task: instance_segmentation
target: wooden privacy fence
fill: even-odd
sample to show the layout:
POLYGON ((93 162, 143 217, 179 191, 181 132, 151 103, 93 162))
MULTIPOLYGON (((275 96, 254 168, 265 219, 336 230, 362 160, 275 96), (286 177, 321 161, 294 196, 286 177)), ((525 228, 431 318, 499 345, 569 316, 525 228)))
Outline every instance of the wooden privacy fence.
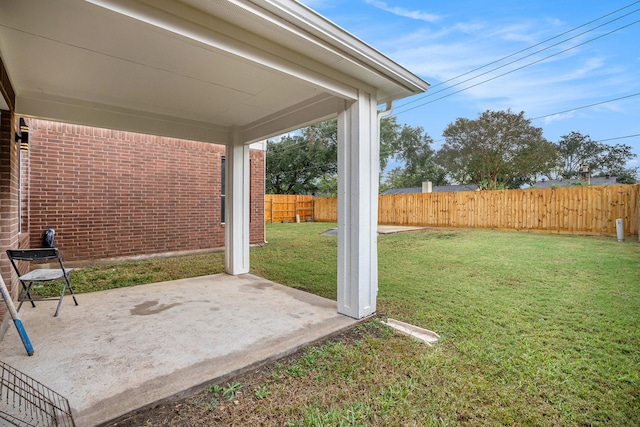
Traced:
POLYGON ((316 198, 314 202, 314 221, 323 222, 337 222, 338 212, 338 207, 337 198, 333 197, 331 198, 316 198))
POLYGON ((299 215, 299 219, 304 222, 308 219, 313 219, 314 196, 298 195, 265 195, 265 221, 270 223, 283 221, 296 222, 296 215, 299 215))
MULTIPOLYGON (((464 227, 546 231, 563 233, 616 235, 616 219, 622 218, 626 235, 638 235, 639 185, 619 185, 614 186, 581 186, 560 188, 440 193, 422 193, 379 196, 379 224, 423 226, 464 227)), ((314 221, 337 222, 337 199, 314 199, 314 221)))

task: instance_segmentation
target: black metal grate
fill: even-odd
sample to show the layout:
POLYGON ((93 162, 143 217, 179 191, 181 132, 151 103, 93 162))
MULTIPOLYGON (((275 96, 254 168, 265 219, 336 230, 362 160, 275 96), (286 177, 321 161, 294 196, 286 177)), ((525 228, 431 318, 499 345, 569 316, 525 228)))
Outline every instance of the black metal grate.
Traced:
POLYGON ((0 425, 4 425, 19 426, 46 426, 75 427, 69 404, 67 399, 23 373, 0 361, 0 421, 0 425))

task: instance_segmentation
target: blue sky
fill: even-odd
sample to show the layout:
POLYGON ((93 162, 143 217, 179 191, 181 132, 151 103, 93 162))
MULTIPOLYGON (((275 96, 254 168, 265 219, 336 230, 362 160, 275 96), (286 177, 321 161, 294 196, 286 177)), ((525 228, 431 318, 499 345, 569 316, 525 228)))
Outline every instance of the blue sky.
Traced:
MULTIPOLYGON (((640 1, 552 0, 520 1, 492 0, 442 1, 392 0, 302 0, 303 3, 429 82, 432 86, 425 94, 394 102, 394 111, 398 122, 421 127, 441 146, 443 129, 458 117, 476 118, 484 110, 501 110, 524 111, 534 126, 543 128, 545 138, 553 142, 572 131, 590 135, 592 139, 613 145, 623 143, 631 146, 640 158, 640 136, 606 141, 602 140, 640 134, 640 1), (525 49, 529 49, 475 72, 470 71, 525 49), (573 110, 597 103, 601 105, 573 110), (469 71, 465 76, 449 81, 469 71), (482 73, 486 74, 462 83, 482 73)), ((640 161, 636 158, 629 166, 640 166, 640 161)))

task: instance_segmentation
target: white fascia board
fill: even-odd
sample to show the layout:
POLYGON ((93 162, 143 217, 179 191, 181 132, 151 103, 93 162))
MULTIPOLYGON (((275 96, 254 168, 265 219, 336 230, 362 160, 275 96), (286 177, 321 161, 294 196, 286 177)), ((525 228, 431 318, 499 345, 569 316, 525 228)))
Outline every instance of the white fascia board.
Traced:
POLYGON ((250 145, 250 149, 255 150, 266 151, 267 149, 267 140, 260 140, 262 141, 255 142, 251 144, 250 145))
MULTIPOLYGON (((412 94, 421 93, 427 90, 430 85, 425 81, 372 47, 308 7, 296 1, 286 0, 233 0, 238 4, 245 4, 250 3, 271 11, 280 18, 290 22, 290 31, 303 38, 311 39, 310 34, 322 41, 325 48, 329 46, 344 58, 389 80, 400 86, 412 94)), ((282 21, 278 22, 272 19, 274 23, 282 25, 282 21)), ((270 18, 262 13, 264 19, 270 18)))
POLYGON ((221 144, 227 143, 229 139, 230 129, 223 127, 191 120, 183 119, 107 105, 55 96, 32 92, 22 92, 16 98, 16 113, 23 116, 27 116, 62 122, 68 122, 68 117, 74 117, 77 123, 82 125, 169 137, 221 144))
POLYGON ((257 141, 275 136, 335 117, 336 116, 340 105, 344 105, 344 100, 326 94, 317 96, 312 99, 296 105, 248 125, 243 127, 242 132, 242 140, 245 145, 257 141))
MULTIPOLYGON (((258 48, 256 43, 252 44, 244 42, 240 39, 247 33, 245 29, 241 34, 236 27, 235 38, 223 33, 222 28, 231 32, 235 29, 222 21, 215 22, 217 31, 209 27, 196 23, 202 20, 202 14, 195 9, 186 6, 179 2, 156 0, 152 6, 141 2, 122 0, 85 0, 91 3, 154 26, 219 51, 223 51, 269 69, 275 70, 300 79, 343 98, 355 100, 357 96, 357 91, 353 86, 314 70, 322 68, 322 64, 305 66, 288 60, 272 53, 267 49, 258 48), (162 5, 166 10, 159 9, 162 5)), ((215 16, 208 15, 208 19, 217 20, 215 16)))

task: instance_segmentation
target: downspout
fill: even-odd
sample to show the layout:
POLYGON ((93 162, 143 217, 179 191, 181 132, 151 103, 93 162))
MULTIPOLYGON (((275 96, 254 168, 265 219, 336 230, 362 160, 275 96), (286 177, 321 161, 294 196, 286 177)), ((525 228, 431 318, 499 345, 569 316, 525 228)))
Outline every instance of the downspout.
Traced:
MULTIPOLYGON (((379 158, 379 154, 381 142, 381 120, 384 118, 390 116, 393 111, 393 102, 386 102, 386 106, 384 111, 378 111, 378 147, 378 156, 379 158)), ((379 159, 378 161, 378 172, 381 173, 379 159)))
POLYGON ((378 111, 378 124, 380 127, 380 121, 384 118, 390 115, 393 111, 393 102, 387 102, 386 105, 386 109, 383 111, 378 111))
MULTIPOLYGON (((381 120, 384 118, 389 116, 393 111, 393 104, 391 101, 386 103, 385 110, 377 112, 378 120, 378 134, 377 149, 378 147, 377 164, 378 174, 380 173, 380 165, 379 158, 381 138, 381 120)), ((379 292, 378 283, 376 283, 376 288, 375 290, 376 300, 379 292)), ((378 175, 378 184, 377 188, 379 193, 379 185, 380 179, 378 175)))

